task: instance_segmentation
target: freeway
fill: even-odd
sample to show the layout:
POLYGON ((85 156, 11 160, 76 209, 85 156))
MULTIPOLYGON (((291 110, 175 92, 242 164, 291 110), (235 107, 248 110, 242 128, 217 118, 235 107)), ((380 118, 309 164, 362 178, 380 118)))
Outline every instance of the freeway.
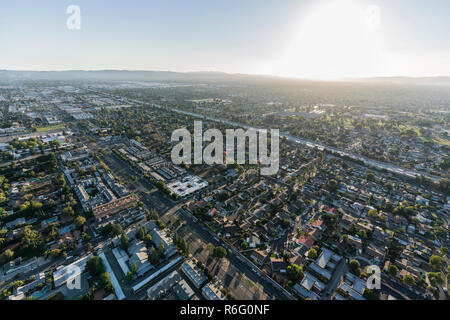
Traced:
MULTIPOLYGON (((286 133, 280 133, 280 137, 297 144, 303 145, 312 148, 316 147, 322 150, 326 150, 342 157, 347 157, 357 161, 361 161, 366 165, 381 170, 386 170, 401 175, 411 177, 417 177, 421 175, 437 182, 441 177, 432 175, 401 167, 387 163, 371 159, 361 155, 356 154, 329 146, 319 142, 312 141, 298 137, 296 137, 286 133)), ((126 99, 130 102, 137 104, 145 105, 194 117, 228 125, 235 127, 239 127, 247 129, 253 129, 260 130, 262 129, 227 120, 220 119, 215 117, 206 116, 202 114, 191 112, 147 102, 135 99, 131 99, 103 92, 99 92, 91 89, 86 90, 109 96, 121 100, 126 99)))

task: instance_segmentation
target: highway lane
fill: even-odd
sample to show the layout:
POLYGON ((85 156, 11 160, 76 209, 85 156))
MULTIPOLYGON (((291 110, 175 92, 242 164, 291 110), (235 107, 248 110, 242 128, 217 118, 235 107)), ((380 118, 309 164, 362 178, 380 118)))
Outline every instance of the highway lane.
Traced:
MULTIPOLYGON (((387 170, 397 174, 413 177, 422 175, 433 180, 433 181, 437 182, 441 177, 428 174, 414 170, 404 168, 391 164, 371 159, 364 156, 352 153, 344 150, 331 147, 319 142, 316 142, 298 137, 285 133, 280 132, 280 138, 285 138, 290 141, 299 144, 312 148, 316 147, 320 149, 332 152, 342 157, 348 157, 354 160, 361 161, 366 165, 379 169, 387 170)), ((212 121, 224 124, 227 124, 234 127, 239 127, 247 129, 253 129, 260 130, 262 129, 251 126, 231 121, 203 115, 198 113, 191 112, 156 104, 149 103, 134 99, 128 99, 128 101, 167 110, 178 113, 187 115, 198 118, 212 121)), ((119 99, 123 99, 125 98, 116 95, 106 94, 119 99)))

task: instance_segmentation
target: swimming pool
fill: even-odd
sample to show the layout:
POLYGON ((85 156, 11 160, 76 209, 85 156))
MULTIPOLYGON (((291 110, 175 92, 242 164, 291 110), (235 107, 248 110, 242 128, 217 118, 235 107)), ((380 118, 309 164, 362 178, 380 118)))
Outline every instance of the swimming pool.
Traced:
POLYGON ((41 290, 32 294, 31 297, 34 299, 39 299, 41 297, 51 289, 51 285, 48 285, 46 286, 41 290))

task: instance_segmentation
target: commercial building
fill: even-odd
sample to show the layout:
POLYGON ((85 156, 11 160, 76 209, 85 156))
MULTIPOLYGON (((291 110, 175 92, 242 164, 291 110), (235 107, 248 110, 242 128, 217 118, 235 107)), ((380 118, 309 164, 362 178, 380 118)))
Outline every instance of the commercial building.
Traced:
POLYGON ((181 269, 183 272, 196 287, 199 288, 207 281, 207 278, 205 274, 194 264, 192 260, 191 260, 184 262, 181 267, 181 269))

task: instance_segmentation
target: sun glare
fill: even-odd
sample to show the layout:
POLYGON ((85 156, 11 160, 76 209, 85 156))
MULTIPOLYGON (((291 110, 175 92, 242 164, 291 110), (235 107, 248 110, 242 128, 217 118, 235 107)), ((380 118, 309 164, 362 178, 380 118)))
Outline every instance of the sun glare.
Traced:
POLYGON ((270 67, 272 73, 283 76, 317 79, 334 79, 352 77, 361 77, 378 74, 380 68, 381 50, 379 41, 380 33, 380 15, 378 7, 365 5, 353 2, 334 1, 334 2, 316 7, 301 19, 299 27, 293 34, 292 42, 282 57, 270 67))

